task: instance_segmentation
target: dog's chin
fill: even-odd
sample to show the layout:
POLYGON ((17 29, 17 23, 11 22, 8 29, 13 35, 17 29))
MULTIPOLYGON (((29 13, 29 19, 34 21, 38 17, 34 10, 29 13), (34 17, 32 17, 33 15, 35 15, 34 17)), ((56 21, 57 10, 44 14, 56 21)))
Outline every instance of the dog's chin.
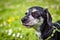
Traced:
POLYGON ((35 25, 30 25, 22 24, 27 28, 31 28, 35 25))

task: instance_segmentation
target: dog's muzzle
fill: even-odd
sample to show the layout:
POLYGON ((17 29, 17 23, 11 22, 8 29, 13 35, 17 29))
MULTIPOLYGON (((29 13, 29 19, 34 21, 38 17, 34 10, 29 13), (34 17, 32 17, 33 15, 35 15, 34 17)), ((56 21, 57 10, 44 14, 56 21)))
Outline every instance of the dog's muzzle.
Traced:
POLYGON ((28 18, 27 17, 23 17, 25 18, 22 18, 21 22, 22 21, 23 24, 24 22, 26 24, 28 22, 28 18))
POLYGON ((25 17, 21 19, 23 25, 26 26, 30 26, 31 27, 33 25, 27 25, 28 21, 29 23, 29 18, 27 17, 25 17))

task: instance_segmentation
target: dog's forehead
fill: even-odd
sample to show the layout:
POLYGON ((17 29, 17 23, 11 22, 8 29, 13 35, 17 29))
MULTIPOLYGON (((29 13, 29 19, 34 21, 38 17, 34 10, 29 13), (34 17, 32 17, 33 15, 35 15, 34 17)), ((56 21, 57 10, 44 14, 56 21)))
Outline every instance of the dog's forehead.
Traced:
POLYGON ((27 13, 32 12, 39 11, 35 8, 27 10, 27 13))
POLYGON ((32 11, 33 12, 38 11, 38 10, 34 8, 32 11))

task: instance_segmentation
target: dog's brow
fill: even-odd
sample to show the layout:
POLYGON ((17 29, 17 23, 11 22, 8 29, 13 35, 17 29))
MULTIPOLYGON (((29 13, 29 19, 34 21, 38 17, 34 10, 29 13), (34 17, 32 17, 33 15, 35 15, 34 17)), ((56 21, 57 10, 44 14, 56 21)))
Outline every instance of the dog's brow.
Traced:
POLYGON ((37 9, 33 9, 32 12, 39 11, 37 9))

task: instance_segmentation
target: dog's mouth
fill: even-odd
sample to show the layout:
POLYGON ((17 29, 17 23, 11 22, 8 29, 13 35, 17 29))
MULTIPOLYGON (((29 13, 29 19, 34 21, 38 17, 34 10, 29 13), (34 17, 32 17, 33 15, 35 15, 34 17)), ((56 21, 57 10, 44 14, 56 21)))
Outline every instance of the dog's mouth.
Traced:
POLYGON ((23 23, 24 26, 28 28, 30 28, 34 26, 35 25, 30 25, 23 23))

